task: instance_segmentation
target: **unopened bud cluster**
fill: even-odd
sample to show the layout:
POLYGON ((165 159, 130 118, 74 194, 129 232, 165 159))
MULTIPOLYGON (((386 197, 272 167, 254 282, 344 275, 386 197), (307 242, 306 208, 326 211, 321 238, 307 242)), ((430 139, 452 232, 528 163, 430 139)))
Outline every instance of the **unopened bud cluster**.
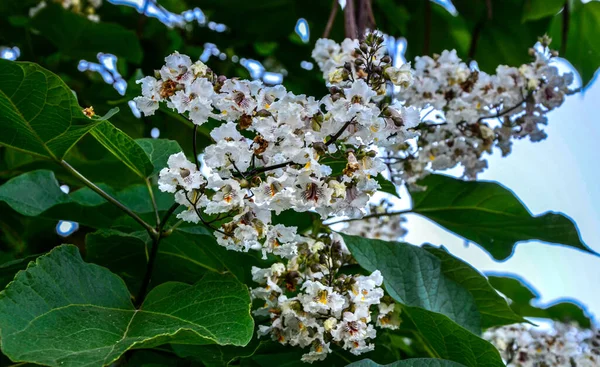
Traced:
POLYGON ((332 342, 356 355, 375 349, 372 341, 377 336, 371 314, 375 309, 372 305, 377 305, 378 314, 375 324, 380 327, 394 329, 400 325, 400 310, 385 294, 381 287, 383 279, 378 270, 367 276, 342 274, 338 272, 340 268, 352 262, 352 258, 340 236, 336 234, 321 234, 313 238, 304 237, 298 244, 298 254, 284 263, 277 263, 266 269, 252 268, 253 280, 261 285, 251 291, 253 298, 265 301, 264 306, 254 312, 257 317, 267 317, 266 325, 259 325, 259 335, 267 335, 280 343, 309 349, 308 353, 303 355, 302 360, 308 362, 323 360, 331 352, 332 342))

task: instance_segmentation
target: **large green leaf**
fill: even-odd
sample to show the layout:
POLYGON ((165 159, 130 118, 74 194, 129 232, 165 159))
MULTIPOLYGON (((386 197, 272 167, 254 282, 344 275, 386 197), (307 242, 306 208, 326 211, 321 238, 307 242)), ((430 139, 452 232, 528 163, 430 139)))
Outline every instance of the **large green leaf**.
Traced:
MULTIPOLYGON (((600 65, 600 42, 597 41, 600 34, 600 3, 596 1, 591 1, 586 4, 582 4, 577 0, 571 11, 565 53, 561 56, 566 58, 575 68, 579 72, 584 87, 592 80, 600 65)), ((563 16, 554 18, 549 32, 553 40, 551 47, 559 50, 564 49, 562 36, 563 32, 563 16)))
MULTIPOLYGON (((0 186, 0 201, 7 203, 14 211, 27 216, 41 216, 45 218, 71 220, 93 227, 109 227, 117 223, 124 213, 89 188, 82 188, 67 195, 60 190, 59 185, 52 171, 40 170, 25 173, 10 180, 0 186)), ((151 217, 154 210, 145 185, 136 185, 117 192, 105 186, 102 188, 126 206, 139 214, 147 214, 151 217)), ((155 191, 159 211, 167 210, 172 204, 172 197, 155 191)))
POLYGON ((428 311, 424 309, 415 307, 404 307, 403 312, 412 322, 417 330, 422 336, 425 342, 436 356, 440 358, 454 361, 469 367, 505 367, 497 349, 491 344, 463 328, 444 315, 428 311))
POLYGON ((145 178, 152 174, 154 168, 150 159, 143 148, 134 140, 126 134, 114 126, 109 121, 105 120, 97 125, 90 133, 110 152, 141 178, 145 178))
POLYGON ((407 306, 416 307, 443 314, 470 331, 477 334, 484 328, 525 321, 512 311, 505 300, 495 291, 483 275, 466 263, 450 255, 445 249, 428 246, 423 248, 405 243, 369 239, 358 236, 342 235, 346 244, 358 263, 368 271, 378 270, 382 273, 386 289, 393 298, 407 306))
POLYGON ((117 24, 105 22, 93 22, 84 17, 64 9, 59 4, 49 4, 46 8, 42 9, 32 20, 31 24, 40 34, 51 42, 64 54, 74 58, 84 58, 93 62, 98 52, 110 53, 134 63, 141 62, 143 54, 138 38, 135 33, 117 24))
POLYGON ((63 81, 54 74, 36 64, 25 62, 14 62, 0 59, 0 124, 3 130, 0 136, 0 144, 4 145, 46 158, 61 159, 76 142, 91 129, 98 123, 88 119, 82 112, 73 93, 63 81))
POLYGON ((522 321, 508 306, 505 300, 498 295, 483 276, 463 262, 452 257, 444 250, 433 248, 424 249, 411 244, 368 239, 356 236, 342 235, 347 246, 359 264, 368 271, 378 270, 382 273, 385 287, 390 296, 403 305, 403 312, 412 322, 428 344, 440 358, 447 359, 470 366, 503 366, 500 357, 494 347, 477 336, 481 332, 482 326, 502 325, 522 321))
POLYGON ((167 166, 168 158, 173 154, 180 153, 182 149, 177 141, 164 139, 155 139, 145 138, 143 139, 136 139, 137 144, 146 152, 154 167, 152 174, 155 175, 159 173, 161 169, 167 166))
POLYGON ((528 317, 543 318, 564 322, 571 322, 576 321, 581 327, 588 328, 591 326, 591 321, 585 310, 576 301, 563 299, 546 307, 537 307, 531 303, 541 297, 536 290, 521 282, 517 277, 505 276, 496 276, 490 275, 488 280, 495 288, 511 300, 510 305, 513 310, 522 316, 528 317))
POLYGON ((549 212, 534 217, 529 211, 510 190, 495 182, 466 181, 442 175, 430 175, 419 182, 427 188, 423 191, 412 191, 413 212, 422 215, 458 235, 476 243, 498 260, 503 260, 512 255, 517 241, 538 240, 551 243, 560 244, 594 254, 596 253, 583 243, 576 226, 571 219, 560 213, 549 212))
POLYGON ((29 266, 26 271, 20 272, 12 283, 0 295, 0 323, 2 350, 12 360, 59 366, 97 366, 110 364, 130 348, 151 347, 167 343, 245 345, 252 337, 253 321, 250 315, 250 300, 247 288, 231 277, 208 275, 193 286, 175 282, 165 283, 150 292, 140 309, 135 309, 131 302, 129 292, 121 279, 104 268, 83 262, 76 247, 66 245, 58 247, 29 266))
POLYGON ((459 367, 464 366, 458 363, 450 361, 445 360, 433 359, 411 359, 403 360, 384 365, 379 364, 369 359, 364 359, 347 365, 347 367, 459 367))

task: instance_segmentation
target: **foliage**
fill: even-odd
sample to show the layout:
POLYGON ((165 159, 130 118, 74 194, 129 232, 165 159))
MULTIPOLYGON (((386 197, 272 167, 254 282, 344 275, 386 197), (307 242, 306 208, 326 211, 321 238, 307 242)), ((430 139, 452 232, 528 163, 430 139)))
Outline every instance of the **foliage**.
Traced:
MULTIPOLYGON (((234 139, 214 131, 226 117, 212 115, 199 123, 191 112, 179 113, 164 104, 184 85, 156 98, 152 112, 136 118, 128 103, 149 93, 134 82, 162 67, 164 58, 176 50, 197 60, 211 41, 225 58, 213 57, 207 63, 211 68, 193 75, 211 85, 201 91, 226 99, 220 88, 250 74, 234 57, 261 61, 270 72, 284 72, 283 84, 306 109, 294 114, 307 113, 311 103, 344 100, 344 83, 361 79, 372 94, 390 84, 406 89, 410 73, 380 58, 381 41, 373 34, 351 60, 354 66, 336 65, 328 83, 341 87, 326 89, 319 71, 300 68, 300 61, 311 60, 314 42, 328 24, 331 2, 278 0, 256 2, 171 0, 158 3, 176 14, 199 5, 210 21, 227 25, 225 33, 195 24, 170 27, 129 7, 109 3, 76 10, 52 0, 31 17, 29 12, 39 1, 0 1, 0 46, 19 46, 21 61, 0 60, 0 269, 0 363, 21 362, 52 366, 228 366, 301 366, 304 359, 323 366, 471 367, 504 366, 496 346, 481 337, 485 329, 526 322, 528 316, 592 326, 588 315, 574 303, 564 302, 542 308, 531 304, 539 295, 512 277, 485 276, 443 248, 370 238, 381 216, 399 219, 402 214, 414 213, 483 248, 496 260, 509 260, 518 242, 538 240, 597 255, 582 239, 575 224, 566 214, 549 212, 536 216, 508 189, 498 183, 455 178, 435 173, 402 182, 367 165, 377 161, 369 149, 379 142, 384 130, 365 129, 353 118, 337 130, 320 129, 340 108, 305 116, 311 127, 286 131, 286 138, 319 136, 311 143, 309 162, 282 162, 288 176, 321 165, 332 168, 318 188, 314 174, 308 175, 310 195, 319 197, 332 181, 344 188, 321 207, 282 206, 286 211, 268 209, 268 220, 253 212, 260 197, 239 199, 252 207, 210 212, 207 208, 224 189, 202 177, 197 156, 234 139), (341 218, 346 227, 332 225, 328 218, 352 213, 352 207, 335 207, 354 187, 340 177, 354 175, 373 187, 351 192, 364 200, 377 192, 395 201, 405 183, 413 205, 408 211, 372 211, 364 218, 341 218), (287 346, 273 323, 290 310, 305 317, 296 327, 307 335, 305 349, 287 346), (115 54, 118 77, 76 70, 80 58, 94 63, 99 52, 115 54), (234 230, 260 223, 260 238, 235 242, 234 230), (300 17, 307 20, 312 37, 307 45, 292 30, 300 17), (56 234, 57 221, 76 221, 80 230, 65 238, 56 234), (300 300, 315 307, 330 307, 326 313, 293 310, 300 300), (353 340, 359 323, 367 334, 377 325, 376 335, 353 340), (187 181, 169 190, 168 174, 187 181), (128 87, 122 95, 113 87, 121 77, 128 87), (188 202, 173 203, 173 191, 184 194, 188 202), (351 125, 362 135, 356 140, 345 129, 351 125), (282 228, 295 228, 293 239, 288 241, 282 228), (307 328, 328 328, 318 338, 307 328), (160 130, 160 139, 149 138, 152 127, 160 130), (311 312, 323 319, 309 325, 311 312), (342 312, 331 308, 334 302, 343 303, 342 312), (327 298, 338 291, 345 300, 327 298), (379 70, 367 60, 380 60, 379 70), (363 318, 348 319, 363 310, 363 318), (182 151, 178 164, 171 159, 182 151), (322 288, 311 294, 310 285, 322 288), (329 277, 327 287, 318 281, 329 277), (294 251, 284 252, 290 242, 294 251), (326 323, 333 317, 337 326, 326 323)), ((527 50, 546 32, 579 74, 584 86, 591 82, 600 63, 598 44, 600 9, 598 2, 515 0, 455 0, 456 16, 433 2, 373 0, 373 19, 383 33, 407 39, 406 58, 438 54, 453 47, 464 61, 477 60, 481 71, 492 73, 499 64, 531 66, 527 50)), ((408 139, 436 128, 418 123, 408 126, 410 112, 388 99, 365 103, 396 129, 384 139, 408 139)), ((268 183, 275 196, 274 177, 255 165, 263 157, 253 145, 252 166, 241 170, 226 163, 210 167, 257 191, 268 183)), ((507 121, 519 125, 520 113, 539 102, 534 96, 542 94, 536 84, 507 121)), ((340 9, 328 36, 339 41, 348 30, 340 9)), ((240 127, 240 137, 260 143, 260 127, 240 127)), ((252 118, 273 117, 271 103, 252 111, 252 118)), ((471 125, 486 143, 484 116, 471 125)), ((241 114, 232 125, 236 133, 247 115, 241 114)), ((159 91, 171 79, 161 74, 159 91)), ((367 201, 355 200, 356 209, 363 210, 367 201)), ((227 154, 213 150, 213 157, 220 160, 227 154)), ((296 148, 286 145, 281 157, 296 148)))

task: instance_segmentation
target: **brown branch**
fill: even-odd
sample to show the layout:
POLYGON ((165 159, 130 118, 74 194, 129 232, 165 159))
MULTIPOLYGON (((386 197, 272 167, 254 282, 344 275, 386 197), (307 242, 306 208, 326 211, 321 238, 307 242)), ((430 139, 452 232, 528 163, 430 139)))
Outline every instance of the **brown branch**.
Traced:
POLYGON ((424 23, 424 38, 423 51, 423 55, 429 55, 431 36, 431 0, 425 0, 424 23))
POLYGON ((375 22, 373 13, 372 8, 372 4, 371 0, 359 0, 359 3, 357 11, 358 26, 357 27, 358 36, 362 39, 365 35, 367 29, 373 30, 375 27, 375 22))
POLYGON ((355 15, 355 11, 354 0, 347 0, 345 10, 344 8, 345 26, 345 36, 348 38, 354 39, 358 38, 357 28, 355 15))
POLYGON ((328 38, 332 28, 334 22, 337 15, 338 7, 338 0, 332 0, 332 4, 330 13, 325 29, 323 33, 322 38, 328 38))
POLYGON ((564 56, 566 52, 568 33, 569 33, 570 21, 570 11, 569 0, 567 0, 565 3, 562 14, 563 15, 562 34, 562 41, 560 49, 560 54, 564 56))

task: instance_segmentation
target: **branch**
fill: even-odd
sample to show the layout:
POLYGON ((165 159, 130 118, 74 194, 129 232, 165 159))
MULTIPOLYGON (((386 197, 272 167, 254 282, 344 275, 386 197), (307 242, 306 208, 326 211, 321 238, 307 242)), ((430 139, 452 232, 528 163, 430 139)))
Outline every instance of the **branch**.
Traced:
POLYGON ((373 13, 371 0, 359 0, 358 11, 357 17, 358 21, 357 31, 360 38, 364 37, 367 28, 373 30, 375 27, 375 22, 373 13))
POLYGON ((156 225, 159 226, 161 222, 160 223, 160 219, 156 202, 155 195, 154 195, 150 181, 147 177, 145 180, 146 184, 149 194, 155 215, 156 219, 156 225))
POLYGON ((562 34, 562 41, 560 49, 560 54, 564 56, 566 52, 568 33, 569 33, 570 21, 570 9, 569 0, 567 0, 565 3, 562 14, 563 15, 562 34))
POLYGON ((328 38, 332 28, 334 22, 337 15, 338 7, 338 0, 332 0, 331 12, 330 13, 325 29, 323 33, 322 38, 328 38))
POLYGON ((142 226, 152 236, 156 236, 157 234, 156 230, 142 219, 136 214, 124 205, 104 191, 99 187, 89 180, 68 163, 63 160, 58 162, 60 164, 70 173, 95 192, 101 196, 109 202, 116 206, 132 218, 142 226))
POLYGON ((146 270, 146 272, 142 281, 142 284, 137 296, 135 298, 136 307, 140 307, 146 297, 149 285, 150 284, 155 262, 157 255, 160 241, 164 236, 163 230, 169 218, 180 205, 178 203, 174 203, 169 209, 162 219, 157 227, 157 231, 158 235, 152 237, 152 241, 153 241, 146 270))
POLYGON ((354 39, 358 38, 357 28, 355 16, 354 0, 346 0, 346 6, 344 10, 345 22, 345 36, 348 38, 354 39))
POLYGON ((394 216, 412 213, 412 210, 401 210, 403 211, 393 212, 389 212, 372 214, 368 215, 358 218, 353 218, 345 219, 329 223, 327 223, 327 225, 331 225, 341 223, 345 223, 364 220, 372 218, 376 218, 388 216, 394 216))
POLYGON ((325 144, 325 146, 328 146, 334 143, 343 133, 350 124, 353 123, 354 119, 353 117, 351 120, 347 121, 339 131, 328 140, 325 144))
POLYGON ((496 114, 489 116, 480 117, 477 121, 477 122, 481 122, 483 120, 491 118, 497 118, 502 116, 515 110, 521 106, 525 101, 526 103, 526 99, 525 98, 522 100, 514 106, 511 107, 503 111, 499 112, 496 114))

